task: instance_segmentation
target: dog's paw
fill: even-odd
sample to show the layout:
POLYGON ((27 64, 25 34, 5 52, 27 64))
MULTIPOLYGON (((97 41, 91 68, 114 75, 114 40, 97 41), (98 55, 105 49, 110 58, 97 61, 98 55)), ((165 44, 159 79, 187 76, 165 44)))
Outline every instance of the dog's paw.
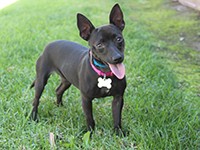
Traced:
POLYGON ((129 132, 125 130, 123 130, 120 128, 115 128, 114 130, 114 134, 115 134, 120 137, 125 137, 129 135, 129 132))
POLYGON ((32 111, 30 116, 30 120, 32 120, 36 122, 38 122, 39 121, 37 117, 37 112, 36 111, 32 111))

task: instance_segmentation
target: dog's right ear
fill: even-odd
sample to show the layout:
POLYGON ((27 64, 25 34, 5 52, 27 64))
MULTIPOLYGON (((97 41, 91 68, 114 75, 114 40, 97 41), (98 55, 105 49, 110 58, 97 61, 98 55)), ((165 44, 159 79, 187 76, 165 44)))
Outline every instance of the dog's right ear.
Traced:
POLYGON ((80 35, 84 40, 88 41, 92 32, 95 28, 91 22, 83 15, 78 13, 77 16, 77 24, 80 34, 80 35))

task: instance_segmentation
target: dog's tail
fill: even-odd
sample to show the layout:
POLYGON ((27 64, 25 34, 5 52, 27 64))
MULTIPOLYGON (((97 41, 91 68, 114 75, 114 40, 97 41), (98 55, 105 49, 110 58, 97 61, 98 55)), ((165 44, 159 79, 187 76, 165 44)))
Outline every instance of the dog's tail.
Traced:
POLYGON ((35 85, 35 80, 34 80, 30 87, 31 90, 35 85))

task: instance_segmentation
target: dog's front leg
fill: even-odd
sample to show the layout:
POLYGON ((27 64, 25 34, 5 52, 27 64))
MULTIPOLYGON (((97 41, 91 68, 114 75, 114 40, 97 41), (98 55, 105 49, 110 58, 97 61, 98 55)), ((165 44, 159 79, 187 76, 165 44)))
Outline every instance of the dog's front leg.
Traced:
POLYGON ((114 129, 117 134, 119 134, 119 133, 121 129, 121 117, 122 111, 124 100, 123 101, 123 96, 121 96, 117 95, 119 96, 114 96, 114 98, 112 102, 112 111, 114 123, 114 129))
POLYGON ((82 95, 82 107, 86 118, 87 126, 87 130, 89 131, 93 131, 95 126, 95 123, 93 118, 92 107, 92 100, 87 98, 86 97, 82 95))

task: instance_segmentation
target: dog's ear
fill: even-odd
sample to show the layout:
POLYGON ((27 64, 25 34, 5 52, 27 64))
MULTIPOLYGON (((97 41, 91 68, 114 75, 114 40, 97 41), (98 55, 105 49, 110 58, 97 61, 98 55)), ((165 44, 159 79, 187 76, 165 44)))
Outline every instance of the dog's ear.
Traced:
POLYGON ((112 9, 110 13, 109 20, 110 18, 110 24, 114 24, 116 26, 122 31, 124 29, 125 25, 125 23, 123 17, 123 13, 119 5, 120 4, 115 4, 112 9))
POLYGON ((95 28, 91 22, 83 15, 78 13, 77 16, 77 24, 80 34, 80 35, 84 40, 88 41, 92 32, 95 28))

